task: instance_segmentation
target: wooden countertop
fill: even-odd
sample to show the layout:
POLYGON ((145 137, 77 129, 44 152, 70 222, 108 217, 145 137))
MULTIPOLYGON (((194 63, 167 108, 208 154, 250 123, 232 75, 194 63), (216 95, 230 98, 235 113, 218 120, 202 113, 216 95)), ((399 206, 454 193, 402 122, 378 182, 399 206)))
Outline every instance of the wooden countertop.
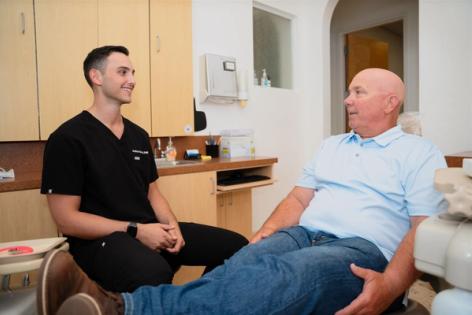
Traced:
POLYGON ((466 152, 462 152, 451 154, 446 155, 445 157, 448 167, 462 167, 462 160, 465 158, 472 158, 472 151, 464 151, 466 152))
MULTIPOLYGON (((161 168, 158 170, 159 176, 165 176, 200 172, 213 171, 227 170, 245 168, 251 168, 271 165, 277 162, 277 158, 267 157, 256 157, 252 158, 248 157, 236 158, 226 159, 218 158, 194 164, 161 168)), ((0 192, 16 191, 20 190, 37 189, 40 187, 41 179, 41 172, 39 171, 26 172, 22 173, 15 170, 15 179, 0 180, 0 192)))

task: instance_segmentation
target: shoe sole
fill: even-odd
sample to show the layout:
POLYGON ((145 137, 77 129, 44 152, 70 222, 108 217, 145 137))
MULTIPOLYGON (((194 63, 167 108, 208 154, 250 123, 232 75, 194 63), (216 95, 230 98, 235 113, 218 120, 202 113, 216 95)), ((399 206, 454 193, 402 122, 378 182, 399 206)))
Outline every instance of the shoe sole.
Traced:
POLYGON ((46 300, 47 284, 46 277, 48 273, 49 267, 51 262, 56 255, 62 251, 61 249, 55 249, 47 254, 44 259, 39 270, 39 275, 37 291, 37 309, 39 315, 55 315, 48 313, 46 300))
POLYGON ((90 295, 83 293, 79 293, 75 295, 66 299, 59 309, 56 315, 103 315, 98 304, 90 295))

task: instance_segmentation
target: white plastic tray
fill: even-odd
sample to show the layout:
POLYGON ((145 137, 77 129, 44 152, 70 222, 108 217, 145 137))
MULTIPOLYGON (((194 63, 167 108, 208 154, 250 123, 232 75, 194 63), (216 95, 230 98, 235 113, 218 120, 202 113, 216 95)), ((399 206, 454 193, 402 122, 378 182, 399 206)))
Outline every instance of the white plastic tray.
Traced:
POLYGON ((15 247, 24 246, 32 248, 32 252, 26 253, 16 253, 6 250, 0 252, 0 265, 8 264, 30 260, 33 260, 41 258, 50 250, 63 243, 67 239, 64 237, 56 237, 54 238, 49 238, 30 240, 16 241, 12 242, 0 243, 0 250, 11 247, 15 247))

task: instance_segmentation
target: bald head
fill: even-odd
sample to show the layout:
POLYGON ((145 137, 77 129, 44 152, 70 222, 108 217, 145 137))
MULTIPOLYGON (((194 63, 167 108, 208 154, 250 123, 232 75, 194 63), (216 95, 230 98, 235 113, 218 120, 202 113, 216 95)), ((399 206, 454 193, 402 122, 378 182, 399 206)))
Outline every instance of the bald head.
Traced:
POLYGON ((368 68, 357 73, 353 80, 357 77, 363 79, 370 87, 388 95, 395 95, 398 99, 399 103, 398 110, 399 110, 404 101, 405 91, 404 83, 400 77, 394 73, 390 71, 384 69, 378 68, 368 68))
POLYGON ((404 98, 405 89, 402 80, 394 73, 384 69, 372 68, 360 71, 352 80, 349 87, 349 96, 345 99, 344 103, 346 107, 350 127, 363 138, 368 138, 377 136, 395 126, 404 98))

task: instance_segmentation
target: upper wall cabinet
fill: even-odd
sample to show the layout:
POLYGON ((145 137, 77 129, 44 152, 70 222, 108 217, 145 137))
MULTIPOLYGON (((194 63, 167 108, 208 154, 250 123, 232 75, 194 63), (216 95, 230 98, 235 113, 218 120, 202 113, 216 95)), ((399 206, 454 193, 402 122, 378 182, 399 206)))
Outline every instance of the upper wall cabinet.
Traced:
POLYGON ((0 107, 0 141, 39 140, 37 92, 36 77, 34 25, 33 4, 31 0, 6 0, 0 2, 0 58, 1 62, 0 71, 0 93, 2 100, 0 107))
POLYGON ((192 13, 191 0, 150 0, 150 47, 151 69, 151 92, 152 136, 176 136, 187 135, 193 132, 193 91, 192 68, 192 13))
POLYGON ((149 5, 147 0, 80 0, 37 0, 38 58, 40 114, 41 122, 41 139, 47 139, 50 133, 65 121, 91 105, 93 100, 92 92, 85 80, 82 67, 86 54, 96 47, 106 45, 124 45, 130 50, 130 57, 136 72, 136 87, 134 91, 132 104, 123 105, 123 115, 150 132, 151 132, 149 78, 149 5))
POLYGON ((175 136, 191 134, 193 130, 192 37, 191 0, 9 0, 0 0, 0 93, 4 97, 0 110, 0 141, 44 140, 64 122, 90 106, 93 101, 93 94, 84 77, 83 70, 83 60, 92 49, 105 45, 123 45, 129 49, 131 61, 136 71, 136 85, 133 95, 133 102, 123 106, 123 115, 142 127, 152 136, 175 136))
POLYGON ((131 61, 136 71, 135 74, 136 85, 132 95, 132 104, 127 104, 122 107, 122 112, 124 116, 151 133, 150 87, 149 58, 149 0, 99 0, 98 5, 98 46, 109 45, 123 45, 129 49, 131 61))
POLYGON ((45 140, 61 124, 92 104, 92 93, 84 78, 82 67, 82 63, 87 53, 97 46, 97 0, 36 0, 35 4, 37 36, 38 81, 39 93, 41 139, 45 140))

